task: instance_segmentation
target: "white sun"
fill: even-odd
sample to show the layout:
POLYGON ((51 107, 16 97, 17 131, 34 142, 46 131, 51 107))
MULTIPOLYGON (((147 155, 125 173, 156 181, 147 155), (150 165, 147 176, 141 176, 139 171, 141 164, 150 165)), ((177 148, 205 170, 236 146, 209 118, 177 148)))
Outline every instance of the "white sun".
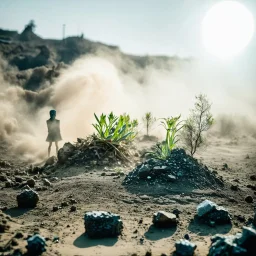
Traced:
POLYGON ((236 1, 224 1, 213 6, 207 13, 203 20, 202 25, 202 36, 204 47, 212 54, 218 57, 226 59, 236 55, 240 53, 248 44, 252 38, 254 30, 254 22, 252 14, 246 9, 243 5, 236 1))

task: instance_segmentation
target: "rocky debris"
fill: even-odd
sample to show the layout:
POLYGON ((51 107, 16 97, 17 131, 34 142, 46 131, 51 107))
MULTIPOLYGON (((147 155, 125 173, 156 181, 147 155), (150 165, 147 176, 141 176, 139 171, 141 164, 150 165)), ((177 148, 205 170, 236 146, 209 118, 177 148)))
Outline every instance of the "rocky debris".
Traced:
POLYGON ((166 160, 150 159, 139 165, 128 174, 125 179, 123 183, 124 185, 135 184, 139 182, 145 182, 149 184, 155 185, 155 183, 165 184, 170 182, 181 183, 185 181, 187 185, 196 188, 201 188, 205 187, 209 188, 223 187, 223 182, 215 176, 216 175, 205 166, 201 164, 195 159, 188 155, 186 153, 183 149, 174 149, 166 160))
POLYGON ((17 199, 18 207, 23 208, 32 208, 36 207, 37 204, 39 200, 39 196, 35 191, 31 189, 29 190, 26 189, 21 192, 21 193, 17 195, 17 199))
POLYGON ((5 161, 0 161, 0 167, 6 168, 10 168, 11 166, 11 164, 9 162, 5 161))
POLYGON ((91 238, 115 237, 116 237, 121 234, 123 227, 123 223, 119 215, 110 213, 111 212, 99 211, 94 211, 90 212, 87 212, 84 217, 84 221, 86 233, 91 238))
POLYGON ((43 181, 44 185, 47 186, 51 186, 52 185, 50 181, 48 179, 44 178, 43 181))
POLYGON ((45 163, 45 166, 49 166, 54 165, 57 163, 58 159, 56 156, 51 156, 53 157, 48 158, 45 163))
POLYGON ((164 211, 157 211, 153 216, 153 224, 157 227, 165 228, 169 227, 173 227, 177 226, 177 222, 178 222, 175 214, 166 212, 164 211))
POLYGON ((194 254, 194 252, 197 247, 198 246, 192 243, 187 240, 182 239, 180 240, 179 241, 175 243, 176 251, 175 250, 176 255, 183 256, 193 256, 194 254))
POLYGON ((34 187, 36 183, 34 179, 32 178, 28 180, 27 181, 27 185, 32 188, 34 187))
POLYGON ((243 227, 243 229, 242 234, 238 233, 235 235, 223 236, 225 235, 216 235, 211 238, 212 243, 209 252, 208 256, 217 256, 221 255, 234 256, 239 256, 246 255, 251 256, 255 255, 256 234, 256 230, 252 228, 248 227, 243 227))
POLYGON ((247 196, 246 196, 244 200, 245 200, 245 202, 249 203, 253 203, 253 197, 249 195, 247 196))
POLYGON ((231 218, 228 211, 223 207, 219 206, 213 202, 209 201, 210 200, 206 200, 204 201, 198 205, 197 209, 197 213, 198 217, 208 224, 208 225, 213 226, 216 224, 227 224, 231 222, 231 218))
POLYGON ((256 228, 256 209, 255 212, 253 222, 253 224, 256 228))
POLYGON ((44 237, 43 237, 38 234, 37 234, 33 236, 29 238, 28 237, 27 243, 27 247, 26 245, 28 255, 34 256, 41 255, 44 251, 45 253, 46 249, 45 247, 47 246, 44 237))
POLYGON ((73 155, 74 152, 76 147, 70 143, 68 142, 69 143, 65 143, 63 147, 58 151, 58 162, 62 164, 66 162, 71 155, 73 155))

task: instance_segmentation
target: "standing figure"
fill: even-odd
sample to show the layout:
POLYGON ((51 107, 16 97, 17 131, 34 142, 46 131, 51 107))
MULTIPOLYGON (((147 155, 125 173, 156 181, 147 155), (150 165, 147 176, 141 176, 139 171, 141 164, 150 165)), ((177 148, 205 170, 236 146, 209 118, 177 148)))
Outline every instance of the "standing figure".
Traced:
POLYGON ((48 137, 47 135, 46 141, 49 142, 48 153, 48 157, 50 157, 51 148, 52 144, 52 142, 55 142, 56 150, 56 155, 58 155, 58 141, 62 140, 62 138, 60 132, 60 121, 56 119, 56 112, 55 110, 51 110, 50 113, 50 118, 51 119, 47 120, 48 133, 48 137))

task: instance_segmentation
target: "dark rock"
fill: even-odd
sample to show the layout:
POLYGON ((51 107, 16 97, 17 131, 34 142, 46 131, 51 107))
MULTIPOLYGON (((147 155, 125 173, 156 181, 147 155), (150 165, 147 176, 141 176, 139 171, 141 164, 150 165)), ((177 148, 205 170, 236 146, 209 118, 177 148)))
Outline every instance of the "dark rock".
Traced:
POLYGON ((55 212, 59 210, 59 207, 57 206, 53 206, 53 212, 55 212))
POLYGON ((231 185, 231 190, 236 191, 240 190, 239 189, 238 185, 231 185))
POLYGON ((70 199, 70 203, 72 204, 76 204, 78 202, 74 199, 70 199))
POLYGON ((32 208, 36 207, 37 204, 39 200, 39 196, 36 192, 31 189, 29 190, 25 189, 19 194, 17 196, 18 207, 23 208, 32 208))
POLYGON ((46 251, 46 247, 45 249, 46 245, 47 247, 45 239, 41 236, 37 234, 33 236, 29 238, 28 237, 27 243, 28 243, 26 247, 28 252, 28 255, 35 256, 40 255, 44 252, 46 251))
POLYGON ((61 205, 63 207, 65 207, 69 205, 69 203, 67 202, 62 202, 61 205))
POLYGON ((196 245, 192 243, 187 240, 182 239, 175 243, 176 251, 174 252, 178 255, 183 256, 193 256, 194 254, 194 252, 197 246, 196 245))
POLYGON ((205 216, 203 217, 206 219, 210 222, 213 222, 217 224, 227 224, 231 222, 231 218, 228 211, 225 208, 218 206, 213 211, 209 213, 205 216))
POLYGON ((253 197, 249 195, 245 197, 245 201, 248 203, 253 203, 253 197))
POLYGON ((85 225, 85 230, 89 237, 94 238, 112 237, 116 237, 121 234, 123 228, 123 224, 121 219, 119 215, 113 214, 108 212, 100 211, 93 211, 91 212, 87 212, 84 217, 85 225))
POLYGON ((256 175, 251 175, 250 178, 251 180, 256 181, 256 175))
POLYGON ((16 236, 14 237, 19 239, 24 237, 23 233, 22 232, 18 232, 14 235, 16 236))
POLYGON ((72 156, 75 150, 75 146, 68 142, 69 143, 65 143, 63 147, 58 151, 58 162, 62 164, 66 162, 70 156, 72 156))
POLYGON ((15 177, 15 181, 20 183, 23 182, 23 178, 16 176, 15 177))
POLYGON ((158 227, 166 228, 169 227, 173 227, 177 226, 177 220, 176 215, 163 211, 158 211, 160 212, 156 212, 153 217, 153 224, 158 227))
POLYGON ((8 178, 8 181, 6 181, 5 186, 6 188, 10 188, 14 186, 14 183, 10 180, 8 178))
POLYGON ((7 175, 0 175, 0 181, 4 182, 8 180, 6 176, 7 175))
POLYGON ((77 207, 73 205, 72 205, 70 209, 71 212, 73 212, 77 210, 77 207))
POLYGON ((27 185, 32 188, 34 187, 36 182, 35 181, 33 178, 28 180, 27 181, 27 185))
POLYGON ((190 238, 189 234, 185 234, 184 237, 184 239, 189 240, 190 240, 190 238))
POLYGON ((182 213, 180 210, 176 209, 175 209, 171 212, 176 215, 177 219, 178 218, 180 213, 182 213))
POLYGON ((253 222, 253 224, 256 228, 256 209, 255 212, 253 222))

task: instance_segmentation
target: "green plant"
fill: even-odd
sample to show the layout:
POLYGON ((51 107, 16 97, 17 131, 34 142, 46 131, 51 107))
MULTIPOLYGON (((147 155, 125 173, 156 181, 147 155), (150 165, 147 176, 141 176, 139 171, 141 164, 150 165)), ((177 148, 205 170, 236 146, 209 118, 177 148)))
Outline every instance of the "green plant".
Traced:
POLYGON ((159 144, 159 143, 155 146, 153 151, 148 153, 151 157, 159 159, 164 160, 169 156, 171 152, 175 147, 178 141, 178 133, 182 128, 183 127, 180 120, 181 115, 180 115, 176 117, 167 118, 163 118, 163 121, 161 121, 161 125, 165 128, 166 132, 166 133, 165 141, 159 144))
POLYGON ((206 132, 212 125, 214 120, 211 113, 210 112, 211 108, 211 104, 209 102, 206 95, 200 94, 196 97, 195 107, 191 110, 191 114, 190 115, 185 122, 183 131, 182 132, 182 139, 185 146, 189 151, 192 156, 194 155, 198 148, 204 144, 203 132, 206 132))
POLYGON ((135 118, 135 120, 131 120, 129 115, 125 114, 119 116, 119 117, 114 115, 112 111, 107 117, 103 112, 99 118, 96 114, 94 114, 96 121, 96 123, 92 125, 96 130, 96 135, 98 139, 104 141, 109 142, 113 144, 118 144, 122 142, 126 142, 131 141, 135 138, 137 134, 136 131, 136 127, 138 126, 138 122, 135 118))
POLYGON ((156 120, 155 116, 154 118, 151 112, 147 112, 147 114, 146 112, 142 119, 146 127, 147 136, 149 136, 149 131, 152 127, 156 121, 156 120))

